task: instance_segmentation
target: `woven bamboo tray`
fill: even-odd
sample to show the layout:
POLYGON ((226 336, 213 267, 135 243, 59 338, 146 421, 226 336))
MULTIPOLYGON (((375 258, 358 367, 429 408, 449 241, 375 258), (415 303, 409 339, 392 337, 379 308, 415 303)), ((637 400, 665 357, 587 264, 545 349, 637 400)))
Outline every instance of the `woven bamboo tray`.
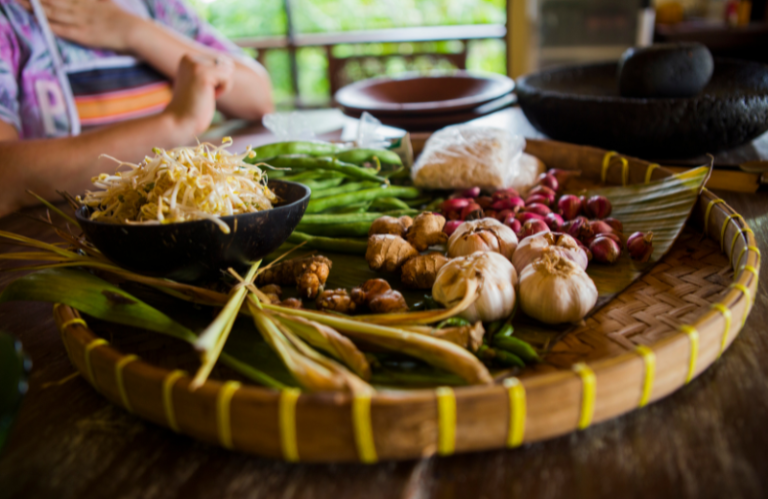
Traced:
MULTIPOLYGON (((152 335, 126 335, 132 344, 112 344, 96 334, 70 306, 54 305, 54 314, 71 362, 88 382, 111 401, 148 420, 193 437, 225 447, 291 461, 377 461, 509 447, 562 435, 615 417, 665 397, 692 380, 716 360, 737 336, 750 310, 757 289, 760 258, 753 233, 738 214, 705 188, 701 193, 686 230, 670 252, 651 271, 554 346, 543 363, 497 385, 379 392, 369 398, 337 393, 304 394, 292 389, 280 392, 233 381, 210 380, 194 392, 189 389, 190 377, 180 370, 159 367, 157 362, 144 360, 160 344, 166 353, 169 340, 152 335)), ((610 184, 643 183, 672 174, 662 167, 593 148, 531 139, 526 149, 552 167, 582 170, 583 175, 610 184)))

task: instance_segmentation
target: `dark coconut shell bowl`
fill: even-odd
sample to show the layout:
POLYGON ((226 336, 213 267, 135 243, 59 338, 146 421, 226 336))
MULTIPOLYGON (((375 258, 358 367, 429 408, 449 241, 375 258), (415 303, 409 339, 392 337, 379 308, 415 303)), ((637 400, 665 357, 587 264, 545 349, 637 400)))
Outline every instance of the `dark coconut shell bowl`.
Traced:
POLYGON ((520 106, 534 127, 553 139, 595 146, 647 158, 671 158, 696 156, 705 153, 713 153, 747 143, 768 130, 768 66, 757 63, 722 60, 715 60, 714 74, 702 92, 690 98, 628 98, 619 96, 616 62, 548 70, 518 79, 516 90, 520 106))
POLYGON ((241 269, 271 253, 284 243, 302 218, 309 201, 310 189, 298 183, 274 180, 268 184, 282 201, 272 209, 252 213, 220 217, 230 228, 230 233, 226 234, 213 222, 204 220, 158 225, 128 225, 107 223, 89 220, 90 208, 84 206, 76 211, 76 218, 89 241, 116 265, 134 272, 186 282, 214 279, 221 275, 221 271, 231 267, 241 269))

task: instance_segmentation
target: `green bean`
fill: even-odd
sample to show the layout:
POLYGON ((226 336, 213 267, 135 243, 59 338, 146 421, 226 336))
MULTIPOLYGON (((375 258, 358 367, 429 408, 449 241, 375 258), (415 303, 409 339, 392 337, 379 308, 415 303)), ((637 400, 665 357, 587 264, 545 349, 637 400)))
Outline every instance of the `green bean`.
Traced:
POLYGON ((374 162, 374 157, 378 159, 381 163, 401 165, 402 163, 401 159, 395 152, 382 149, 372 149, 356 148, 343 151, 334 155, 338 160, 343 162, 361 165, 361 164, 374 162))
POLYGON ((425 211, 439 212, 441 211, 441 207, 442 203, 445 201, 445 198, 436 198, 425 207, 425 211))
POLYGON ((308 205, 306 212, 310 214, 319 213, 335 206, 347 205, 358 202, 365 201, 370 201, 378 198, 387 197, 410 198, 415 198, 421 195, 421 191, 417 188, 411 187, 389 186, 390 187, 368 189, 356 192, 346 193, 319 199, 311 200, 308 205))
POLYGON ((395 210, 387 212, 352 214, 333 214, 329 213, 315 214, 307 214, 303 216, 300 223, 307 225, 312 224, 321 225, 342 223, 361 222, 372 222, 381 217, 386 215, 396 217, 407 215, 412 215, 418 213, 417 210, 395 210))
POLYGON ((381 184, 377 182, 349 182, 334 188, 324 189, 321 191, 313 191, 311 197, 313 199, 318 199, 335 195, 371 188, 379 187, 381 184))
POLYGON ((288 181, 301 182, 307 180, 316 180, 318 179, 323 180, 331 178, 338 178, 342 181, 345 180, 345 176, 337 172, 321 170, 311 170, 285 176, 281 178, 288 181))
POLYGON ((392 197, 382 198, 376 199, 371 203, 371 208, 375 210, 380 210, 382 211, 396 209, 408 209, 411 207, 404 202, 396 198, 392 197))
POLYGON ((411 173, 409 168, 402 167, 395 170, 387 171, 381 175, 392 180, 401 180, 410 179, 411 173))
POLYGON ((296 231, 289 236, 288 241, 295 244, 306 242, 307 247, 326 251, 330 251, 342 253, 356 254, 365 255, 367 248, 367 239, 347 239, 317 236, 312 235, 296 231))
MULTIPOLYGON (((420 206, 425 205, 431 201, 432 201, 432 197, 423 197, 417 199, 405 201, 405 205, 406 204, 410 207, 416 207, 420 206)), ((430 211, 440 211, 439 208, 436 210, 427 210, 430 211)))
POLYGON ((493 338, 493 345, 516 355, 528 362, 538 362, 540 359, 537 353, 530 344, 513 336, 501 336, 497 333, 493 338))
POLYGON ((335 187, 342 183, 344 179, 342 176, 337 178, 332 178, 313 180, 315 181, 309 180, 301 182, 303 184, 308 187, 312 190, 318 189, 319 190, 328 188, 335 187))
POLYGON ((266 161, 270 166, 281 168, 290 168, 293 170, 332 170, 343 174, 350 178, 361 180, 377 181, 381 183, 388 183, 388 180, 378 175, 374 170, 347 163, 343 163, 332 157, 318 157, 303 155, 281 155, 266 161))
POLYGON ((371 202, 364 202, 362 203, 356 203, 351 205, 338 207, 328 210, 327 213, 340 214, 346 214, 355 213, 359 214, 366 213, 370 207, 371 202))
POLYGON ((373 222, 349 222, 351 223, 318 225, 316 224, 303 224, 299 223, 296 230, 312 235, 332 237, 367 237, 371 226, 373 222))
POLYGON ((245 161, 252 164, 263 161, 267 159, 285 155, 293 155, 300 154, 312 156, 331 156, 345 150, 342 145, 327 142, 313 141, 288 141, 286 142, 280 142, 264 145, 253 149, 254 157, 245 159, 245 161))

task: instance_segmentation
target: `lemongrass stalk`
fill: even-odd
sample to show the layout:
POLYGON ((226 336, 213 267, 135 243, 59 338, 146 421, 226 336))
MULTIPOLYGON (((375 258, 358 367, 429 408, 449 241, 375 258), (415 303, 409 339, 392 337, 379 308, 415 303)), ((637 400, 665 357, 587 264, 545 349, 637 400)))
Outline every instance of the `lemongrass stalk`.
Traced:
POLYGON ((290 387, 250 365, 239 360, 224 351, 220 355, 221 362, 240 374, 256 382, 268 387, 281 390, 285 389, 290 387))
POLYGON ((54 205, 45 199, 30 190, 27 190, 27 193, 31 195, 47 207, 75 226, 79 228, 79 223, 74 219, 67 215, 54 205))
MULTIPOLYGON (((248 291, 245 285, 239 285, 231 293, 227 303, 214 320, 199 336, 193 345, 201 354, 202 365, 198 370, 190 385, 192 389, 196 389, 205 382, 223 349, 225 343, 246 297, 248 291)), ((245 282, 251 282, 261 264, 260 260, 252 265, 245 277, 245 282)))
POLYGON ((11 240, 24 245, 53 252, 64 257, 75 258, 79 256, 75 253, 62 249, 55 245, 47 243, 31 238, 5 231, 0 231, 0 237, 11 240))
POLYGON ((471 384, 492 383, 492 378, 486 367, 470 352, 450 342, 396 328, 379 325, 306 310, 300 310, 264 303, 263 307, 268 310, 306 318, 327 325, 348 336, 421 359, 429 364, 457 374, 471 384))
POLYGON ((12 252, 10 253, 4 253, 0 254, 0 260, 19 260, 42 261, 63 261, 67 258, 48 252, 12 252))

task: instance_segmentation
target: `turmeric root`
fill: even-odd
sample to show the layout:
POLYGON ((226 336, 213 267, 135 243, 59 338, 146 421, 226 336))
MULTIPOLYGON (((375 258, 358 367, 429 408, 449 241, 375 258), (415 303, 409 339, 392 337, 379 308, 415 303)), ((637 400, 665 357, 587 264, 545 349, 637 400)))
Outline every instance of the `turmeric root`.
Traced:
POLYGON ((368 302, 373 296, 384 293, 391 290, 391 287, 387 281, 379 278, 367 280, 363 285, 352 289, 350 294, 352 299, 357 305, 366 306, 368 302))
POLYGON ((367 306, 373 313, 388 313, 404 311, 408 310, 407 303, 400 292, 391 289, 390 285, 383 279, 370 279, 361 286, 352 289, 350 294, 353 301, 360 306, 367 306))
POLYGON ((449 261, 443 254, 437 252, 433 252, 423 255, 417 256, 409 260, 403 265, 401 279, 403 283, 410 287, 420 289, 431 289, 435 281, 437 274, 441 267, 449 261))
POLYGON ((448 236, 443 232, 443 228, 446 222, 445 218, 441 215, 430 212, 423 212, 414 219, 413 224, 408 231, 407 238, 409 243, 419 252, 426 250, 429 246, 437 244, 443 244, 447 242, 448 236))
POLYGON ((300 309, 301 309, 303 304, 302 303, 301 299, 295 298, 287 298, 279 303, 279 305, 287 308, 300 309))
POLYGON ((413 247, 402 237, 390 234, 375 234, 369 238, 366 255, 366 259, 371 269, 376 270, 382 269, 388 272, 395 272, 409 259, 419 254, 418 251, 413 247))
POLYGON ((280 263, 266 270, 258 275, 256 282, 259 287, 269 284, 290 285, 296 284, 300 296, 312 299, 316 297, 323 289, 332 265, 332 261, 324 256, 314 256, 306 258, 290 260, 280 263))
POLYGON ((372 224, 369 230, 369 237, 376 234, 391 234, 404 237, 408 228, 414 223, 410 216, 403 216, 399 218, 388 216, 384 216, 375 220, 372 224))
POLYGON ((330 310, 341 313, 348 314, 353 312, 356 308, 356 303, 351 298, 345 289, 339 289, 322 291, 316 301, 317 310, 330 310))

